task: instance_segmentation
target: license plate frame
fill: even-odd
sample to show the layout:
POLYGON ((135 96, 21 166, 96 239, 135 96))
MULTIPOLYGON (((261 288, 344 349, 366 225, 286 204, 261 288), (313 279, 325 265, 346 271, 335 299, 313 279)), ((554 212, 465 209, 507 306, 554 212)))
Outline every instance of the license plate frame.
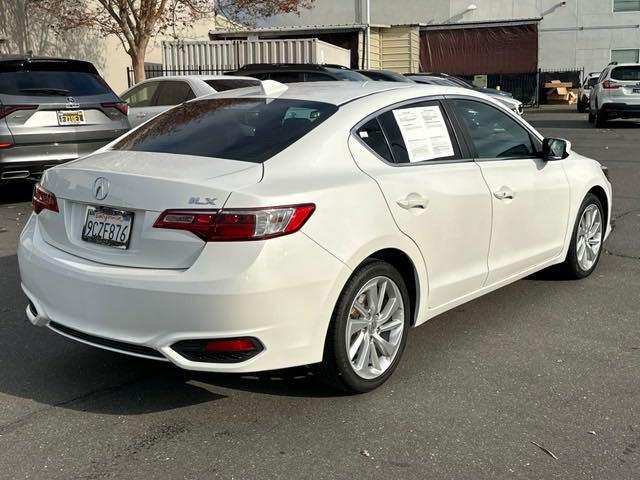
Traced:
POLYGON ((57 120, 59 126, 71 126, 82 125, 86 124, 85 114, 84 110, 62 110, 57 112, 57 120))
POLYGON ((88 205, 86 208, 81 236, 82 240, 86 242, 118 249, 125 250, 129 248, 134 219, 134 212, 116 209, 111 207, 88 205), (115 227, 111 229, 112 224, 115 227))

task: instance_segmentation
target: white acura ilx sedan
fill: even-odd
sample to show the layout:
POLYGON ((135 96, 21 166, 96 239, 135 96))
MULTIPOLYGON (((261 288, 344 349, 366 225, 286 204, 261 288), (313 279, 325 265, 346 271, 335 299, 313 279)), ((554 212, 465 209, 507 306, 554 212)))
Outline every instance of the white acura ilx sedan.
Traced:
POLYGON ((30 322, 76 340, 113 351, 171 362, 185 369, 219 372, 254 372, 309 364, 333 385, 352 392, 367 392, 386 381, 399 363, 410 329, 443 312, 554 264, 570 278, 584 278, 594 271, 610 228, 611 186, 600 163, 572 152, 568 141, 544 138, 518 116, 482 94, 457 88, 378 82, 336 82, 282 85, 269 81, 263 85, 190 101, 158 116, 88 157, 48 170, 34 190, 33 213, 20 238, 19 262, 30 322))

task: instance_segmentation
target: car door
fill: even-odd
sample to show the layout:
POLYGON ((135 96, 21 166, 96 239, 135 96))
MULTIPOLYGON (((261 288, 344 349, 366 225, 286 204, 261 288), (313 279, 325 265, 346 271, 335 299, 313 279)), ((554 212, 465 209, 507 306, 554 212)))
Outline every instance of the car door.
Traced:
POLYGON ((160 85, 160 81, 148 81, 140 84, 122 95, 122 99, 128 103, 129 107, 128 117, 132 128, 137 126, 148 119, 149 113, 153 107, 153 101, 160 85))
POLYGON ((513 277, 555 258, 562 252, 567 231, 570 202, 569 184, 561 161, 544 161, 539 154, 540 143, 522 122, 488 101, 466 98, 453 98, 449 100, 463 129, 492 196, 493 216, 491 242, 488 261, 489 271, 487 286, 513 277))
POLYGON ((439 99, 405 104, 391 108, 364 121, 354 129, 349 142, 352 154, 358 166, 377 182, 399 229, 416 243, 422 253, 428 272, 429 295, 428 304, 430 309, 438 308, 475 291, 483 286, 488 272, 487 263, 491 223, 491 198, 478 165, 465 157, 451 124, 439 99))

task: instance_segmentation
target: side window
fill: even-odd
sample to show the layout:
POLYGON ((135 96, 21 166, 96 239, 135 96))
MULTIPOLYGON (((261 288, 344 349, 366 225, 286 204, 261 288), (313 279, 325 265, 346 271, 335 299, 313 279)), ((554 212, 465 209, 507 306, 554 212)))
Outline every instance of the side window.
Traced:
POLYGON ((496 158, 531 157, 536 154, 529 132, 515 120, 499 110, 487 104, 472 100, 463 100, 457 99, 452 101, 458 116, 470 135, 472 143, 475 148, 477 158, 496 158))
POLYGON ((129 106, 134 108, 139 107, 146 107, 150 106, 153 98, 158 88, 159 84, 158 82, 148 82, 137 87, 132 90, 126 95, 122 97, 129 105, 129 106))
POLYGON ((384 113, 378 117, 379 122, 386 137, 395 163, 401 164, 422 162, 433 160, 450 160, 461 158, 460 150, 457 144, 453 130, 440 103, 436 101, 429 101, 403 106, 384 113))
POLYGON ((388 162, 393 163, 393 158, 391 155, 387 141, 377 118, 374 118, 363 125, 357 130, 356 135, 369 147, 380 156, 388 162))
POLYGON ((158 93, 154 103, 155 106, 170 106, 177 105, 195 97, 194 93, 188 83, 183 81, 161 81, 158 93))

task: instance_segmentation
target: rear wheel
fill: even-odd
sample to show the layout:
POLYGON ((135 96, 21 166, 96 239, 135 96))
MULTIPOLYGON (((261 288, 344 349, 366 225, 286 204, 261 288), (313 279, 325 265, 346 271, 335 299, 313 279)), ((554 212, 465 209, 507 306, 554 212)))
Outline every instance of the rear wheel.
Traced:
POLYGON ((404 350, 409 326, 409 298, 405 283, 397 270, 387 262, 376 260, 371 260, 362 265, 352 276, 343 289, 333 314, 325 343, 324 358, 322 364, 318 365, 316 370, 324 381, 333 387, 351 393, 362 393, 370 391, 378 387, 390 377, 397 366, 404 350))
POLYGON ((594 195, 590 193, 585 198, 581 206, 574 228, 571 242, 567 257, 561 268, 566 277, 576 279, 584 278, 590 275, 595 269, 600 259, 605 230, 604 213, 601 201, 594 195))
POLYGON ((597 128, 605 128, 607 125, 608 120, 606 112, 605 112, 601 109, 597 110, 596 111, 595 116, 595 120, 594 120, 596 129, 597 128))
POLYGON ((585 113, 586 111, 586 103, 583 98, 577 101, 577 111, 580 113, 585 113))

